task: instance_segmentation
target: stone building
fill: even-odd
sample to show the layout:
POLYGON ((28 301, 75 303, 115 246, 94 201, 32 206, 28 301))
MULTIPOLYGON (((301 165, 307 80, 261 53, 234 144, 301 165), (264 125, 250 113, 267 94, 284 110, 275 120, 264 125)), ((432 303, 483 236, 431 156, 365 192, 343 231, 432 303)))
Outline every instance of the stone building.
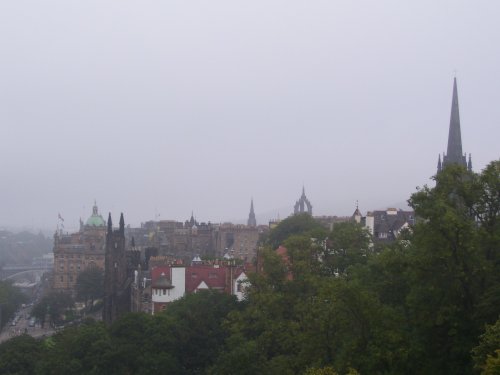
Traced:
POLYGON ((155 255, 167 256, 188 262, 196 256, 207 258, 221 258, 229 252, 233 257, 246 261, 251 261, 255 256, 259 239, 262 232, 268 230, 268 226, 251 226, 227 223, 221 224, 198 222, 192 214, 190 219, 183 222, 179 222, 170 220, 152 221, 142 224, 140 228, 125 228, 126 236, 129 241, 137 237, 141 240, 135 240, 136 247, 143 252, 148 249, 155 249, 155 255))
POLYGON ((411 210, 405 210, 393 208, 388 208, 385 210, 377 210, 367 212, 366 216, 363 216, 357 206, 355 212, 350 218, 360 224, 368 230, 371 235, 373 243, 380 244, 387 244, 395 241, 403 230, 412 227, 415 223, 415 213, 411 210))
POLYGON ((215 254, 218 258, 228 255, 234 258, 242 260, 246 262, 251 262, 256 256, 260 235, 267 227, 262 228, 249 226, 226 223, 218 226, 214 231, 215 243, 215 254))
POLYGON ((151 313, 154 314, 166 309, 168 304, 182 297, 187 294, 195 293, 202 290, 211 290, 234 295, 241 301, 244 297, 244 288, 248 285, 247 272, 254 272, 254 267, 250 265, 234 266, 231 261, 221 262, 202 262, 199 258, 195 258, 190 266, 179 265, 168 265, 153 267, 151 271, 151 313))
POLYGON ((389 208, 386 210, 379 210, 368 212, 364 220, 365 227, 369 230, 372 235, 373 241, 380 244, 394 242, 404 228, 409 228, 415 224, 415 216, 414 211, 408 210, 409 211, 393 208, 389 208))
POLYGON ((54 247, 53 290, 60 291, 75 295, 75 287, 77 278, 79 273, 91 267, 96 267, 104 270, 105 256, 106 223, 98 211, 98 207, 94 203, 92 214, 85 223, 80 222, 80 231, 70 234, 65 234, 61 231, 57 231, 54 236, 54 247))
POLYGON ((130 249, 125 238, 125 227, 123 214, 121 214, 118 229, 113 229, 111 215, 109 213, 107 225, 105 253, 104 292, 103 311, 103 321, 107 324, 111 324, 122 315, 132 310, 132 298, 134 297, 132 291, 132 284, 134 281, 134 271, 140 268, 140 252, 135 249, 130 249))

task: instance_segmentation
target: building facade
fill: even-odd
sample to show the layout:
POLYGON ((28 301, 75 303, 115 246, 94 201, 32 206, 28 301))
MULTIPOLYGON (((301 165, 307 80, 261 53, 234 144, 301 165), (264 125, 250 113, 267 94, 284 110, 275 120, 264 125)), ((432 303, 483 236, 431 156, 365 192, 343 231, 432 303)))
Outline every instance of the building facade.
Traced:
POLYGON ((89 268, 95 267, 104 270, 105 260, 106 226, 105 222, 101 215, 99 214, 97 204, 94 204, 92 214, 85 223, 80 222, 80 229, 77 233, 68 234, 58 230, 54 236, 54 246, 53 251, 54 255, 53 284, 52 286, 55 291, 64 292, 75 296, 76 290, 75 288, 78 275, 83 271, 89 268))
POLYGON ((234 266, 231 261, 223 262, 213 262, 203 263, 199 258, 195 258, 190 266, 177 265, 169 265, 153 267, 151 271, 151 312, 153 315, 166 309, 168 304, 183 297, 184 295, 198 292, 202 290, 210 290, 234 295, 240 300, 244 299, 244 289, 248 284, 247 273, 250 266, 234 266))
POLYGON ((111 324, 123 314, 132 311, 132 301, 133 297, 132 288, 132 284, 134 281, 134 271, 140 268, 140 252, 134 248, 130 248, 125 237, 125 228, 123 212, 120 217, 119 225, 118 229, 113 229, 111 215, 110 213, 108 217, 106 237, 105 256, 104 289, 103 314, 103 321, 107 324, 111 324))

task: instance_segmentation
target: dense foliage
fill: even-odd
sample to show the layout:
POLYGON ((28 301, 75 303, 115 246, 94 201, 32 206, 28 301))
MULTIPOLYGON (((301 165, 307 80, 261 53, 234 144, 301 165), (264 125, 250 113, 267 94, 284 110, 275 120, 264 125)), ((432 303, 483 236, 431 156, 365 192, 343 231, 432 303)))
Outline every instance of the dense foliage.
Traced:
POLYGON ((94 301, 104 296, 104 270, 97 267, 91 267, 81 272, 78 276, 76 282, 76 296, 78 301, 83 301, 85 304, 85 306, 90 305, 91 310, 94 305, 94 301))
POLYGON ((60 292, 53 292, 44 296, 33 308, 31 313, 44 327, 47 316, 49 318, 49 322, 52 326, 64 320, 64 315, 67 311, 69 312, 74 305, 74 302, 70 295, 60 292))
MULTIPOLYGON (((409 199, 419 219, 416 225, 389 247, 380 249, 372 245, 365 230, 354 222, 335 225, 331 234, 312 224, 311 218, 295 217, 285 220, 269 238, 272 245, 261 251, 258 273, 251 274, 246 302, 237 303, 232 297, 216 293, 202 293, 190 295, 170 305, 166 311, 154 316, 130 314, 108 328, 99 323, 89 323, 67 330, 35 346, 32 357, 24 364, 36 374, 265 374, 499 374, 500 365, 500 161, 491 163, 481 174, 469 173, 460 168, 448 167, 438 176, 436 188, 423 187, 409 199), (277 244, 286 246, 287 254, 278 254, 274 249, 277 244)), ((11 347, 33 344, 15 340, 7 350, 0 346, 0 363, 8 363, 12 355, 17 373, 23 373, 23 362, 11 347)))
POLYGON ((11 281, 0 281, 0 328, 4 326, 14 315, 15 312, 27 298, 20 290, 20 289, 13 286, 11 281))
POLYGON ((97 375, 158 374, 200 374, 214 364, 227 337, 227 332, 223 327, 223 320, 230 311, 236 311, 241 307, 233 296, 215 292, 205 291, 190 295, 172 304, 167 311, 154 316, 139 313, 127 314, 108 328, 101 322, 88 320, 78 327, 67 328, 54 336, 42 341, 37 341, 25 335, 0 345, 0 364, 9 362, 9 366, 1 367, 3 374, 90 374, 97 375), (31 354, 27 356, 21 355, 29 345, 31 354))

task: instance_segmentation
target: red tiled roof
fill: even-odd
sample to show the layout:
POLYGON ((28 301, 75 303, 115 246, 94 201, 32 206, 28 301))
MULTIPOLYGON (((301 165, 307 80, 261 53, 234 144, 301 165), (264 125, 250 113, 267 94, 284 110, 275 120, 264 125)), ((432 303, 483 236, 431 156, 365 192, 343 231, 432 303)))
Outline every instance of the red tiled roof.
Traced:
POLYGON ((186 268, 186 293, 191 293, 197 290, 198 286, 203 282, 211 289, 225 290, 229 287, 226 283, 226 276, 229 271, 228 267, 219 267, 217 268, 211 265, 193 265, 186 268))
POLYGON ((154 286, 157 280, 161 275, 163 272, 169 281, 170 279, 170 266, 159 266, 157 267, 153 267, 151 271, 152 281, 152 283, 154 286))
MULTIPOLYGON (((230 276, 231 268, 223 265, 217 266, 200 264, 202 265, 194 265, 186 267, 185 278, 185 293, 194 293, 203 281, 208 287, 210 289, 220 290, 228 293, 231 289, 229 278, 232 276, 233 280, 234 280, 245 271, 244 267, 234 267, 231 275, 230 276)), ((171 274, 171 266, 158 266, 152 268, 151 272, 152 280, 152 285, 156 285, 157 281, 163 272, 167 279, 170 280, 171 274)))

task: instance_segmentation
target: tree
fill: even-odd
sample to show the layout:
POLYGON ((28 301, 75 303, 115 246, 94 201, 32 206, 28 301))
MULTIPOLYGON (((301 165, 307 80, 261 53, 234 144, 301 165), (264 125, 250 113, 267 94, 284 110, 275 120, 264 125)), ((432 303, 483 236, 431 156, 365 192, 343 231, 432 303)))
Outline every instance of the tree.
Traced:
POLYGON ((103 297, 104 293, 104 272, 102 269, 95 267, 91 267, 81 272, 78 276, 76 282, 76 287, 77 299, 85 302, 85 307, 87 308, 88 301, 90 300, 91 311, 95 300, 103 297))
POLYGON ((222 324, 229 313, 238 309, 239 305, 235 297, 216 291, 199 291, 199 292, 187 295, 183 298, 169 305, 163 314, 165 319, 171 319, 171 333, 176 340, 172 352, 178 360, 181 366, 187 374, 199 374, 214 363, 228 335, 222 324))
POLYGON ((116 364, 111 364, 108 359, 109 352, 111 347, 109 333, 102 322, 96 322, 89 320, 80 326, 68 328, 62 331, 50 338, 50 344, 45 346, 42 357, 36 366, 38 375, 63 374, 73 375, 88 374, 96 375, 113 374, 112 369, 116 368, 116 364))
POLYGON ((66 311, 74 306, 74 302, 70 295, 62 292, 51 292, 43 297, 32 309, 32 315, 38 319, 41 323, 43 328, 47 314, 50 320, 50 324, 53 325, 58 322, 62 320, 62 316, 66 311))
POLYGON ((480 336, 479 343, 472 351, 474 363, 474 368, 478 371, 483 370, 487 367, 488 363, 488 359, 491 358, 489 366, 492 367, 493 363, 498 360, 498 353, 495 360, 495 355, 498 350, 500 350, 500 317, 495 324, 491 325, 487 325, 484 333, 480 336))
POLYGON ((269 245, 274 249, 283 244, 286 239, 292 235, 300 235, 310 233, 312 237, 320 238, 325 238, 327 233, 326 229, 311 216, 308 214, 304 213, 291 216, 281 221, 277 227, 273 228, 269 234, 268 241, 269 245))
POLYGON ((334 224, 333 228, 328 238, 323 254, 323 270, 329 275, 345 273, 348 267, 355 264, 366 263, 368 256, 370 244, 370 234, 367 229, 363 227, 359 224, 353 221, 343 222, 334 224))
POLYGON ((412 287, 407 297, 408 309, 414 334, 411 353, 413 362, 421 365, 420 371, 428 373, 469 373, 472 366, 470 353, 484 324, 492 322, 500 312, 498 292, 500 288, 498 253, 500 232, 497 224, 499 219, 498 198, 500 194, 500 184, 499 161, 491 163, 480 176, 457 166, 449 166, 436 176, 436 188, 425 187, 413 195, 410 202, 420 220, 415 227, 412 242, 414 249, 411 256, 411 269, 409 276, 412 287))
POLYGON ((14 287, 10 281, 0 281, 0 329, 13 317, 15 312, 23 302, 27 300, 26 296, 21 292, 19 288, 14 287))
POLYGON ((30 375, 35 373, 35 366, 42 356, 42 350, 41 343, 37 340, 27 335, 21 335, 0 344, 0 365, 1 373, 7 375, 30 375))

